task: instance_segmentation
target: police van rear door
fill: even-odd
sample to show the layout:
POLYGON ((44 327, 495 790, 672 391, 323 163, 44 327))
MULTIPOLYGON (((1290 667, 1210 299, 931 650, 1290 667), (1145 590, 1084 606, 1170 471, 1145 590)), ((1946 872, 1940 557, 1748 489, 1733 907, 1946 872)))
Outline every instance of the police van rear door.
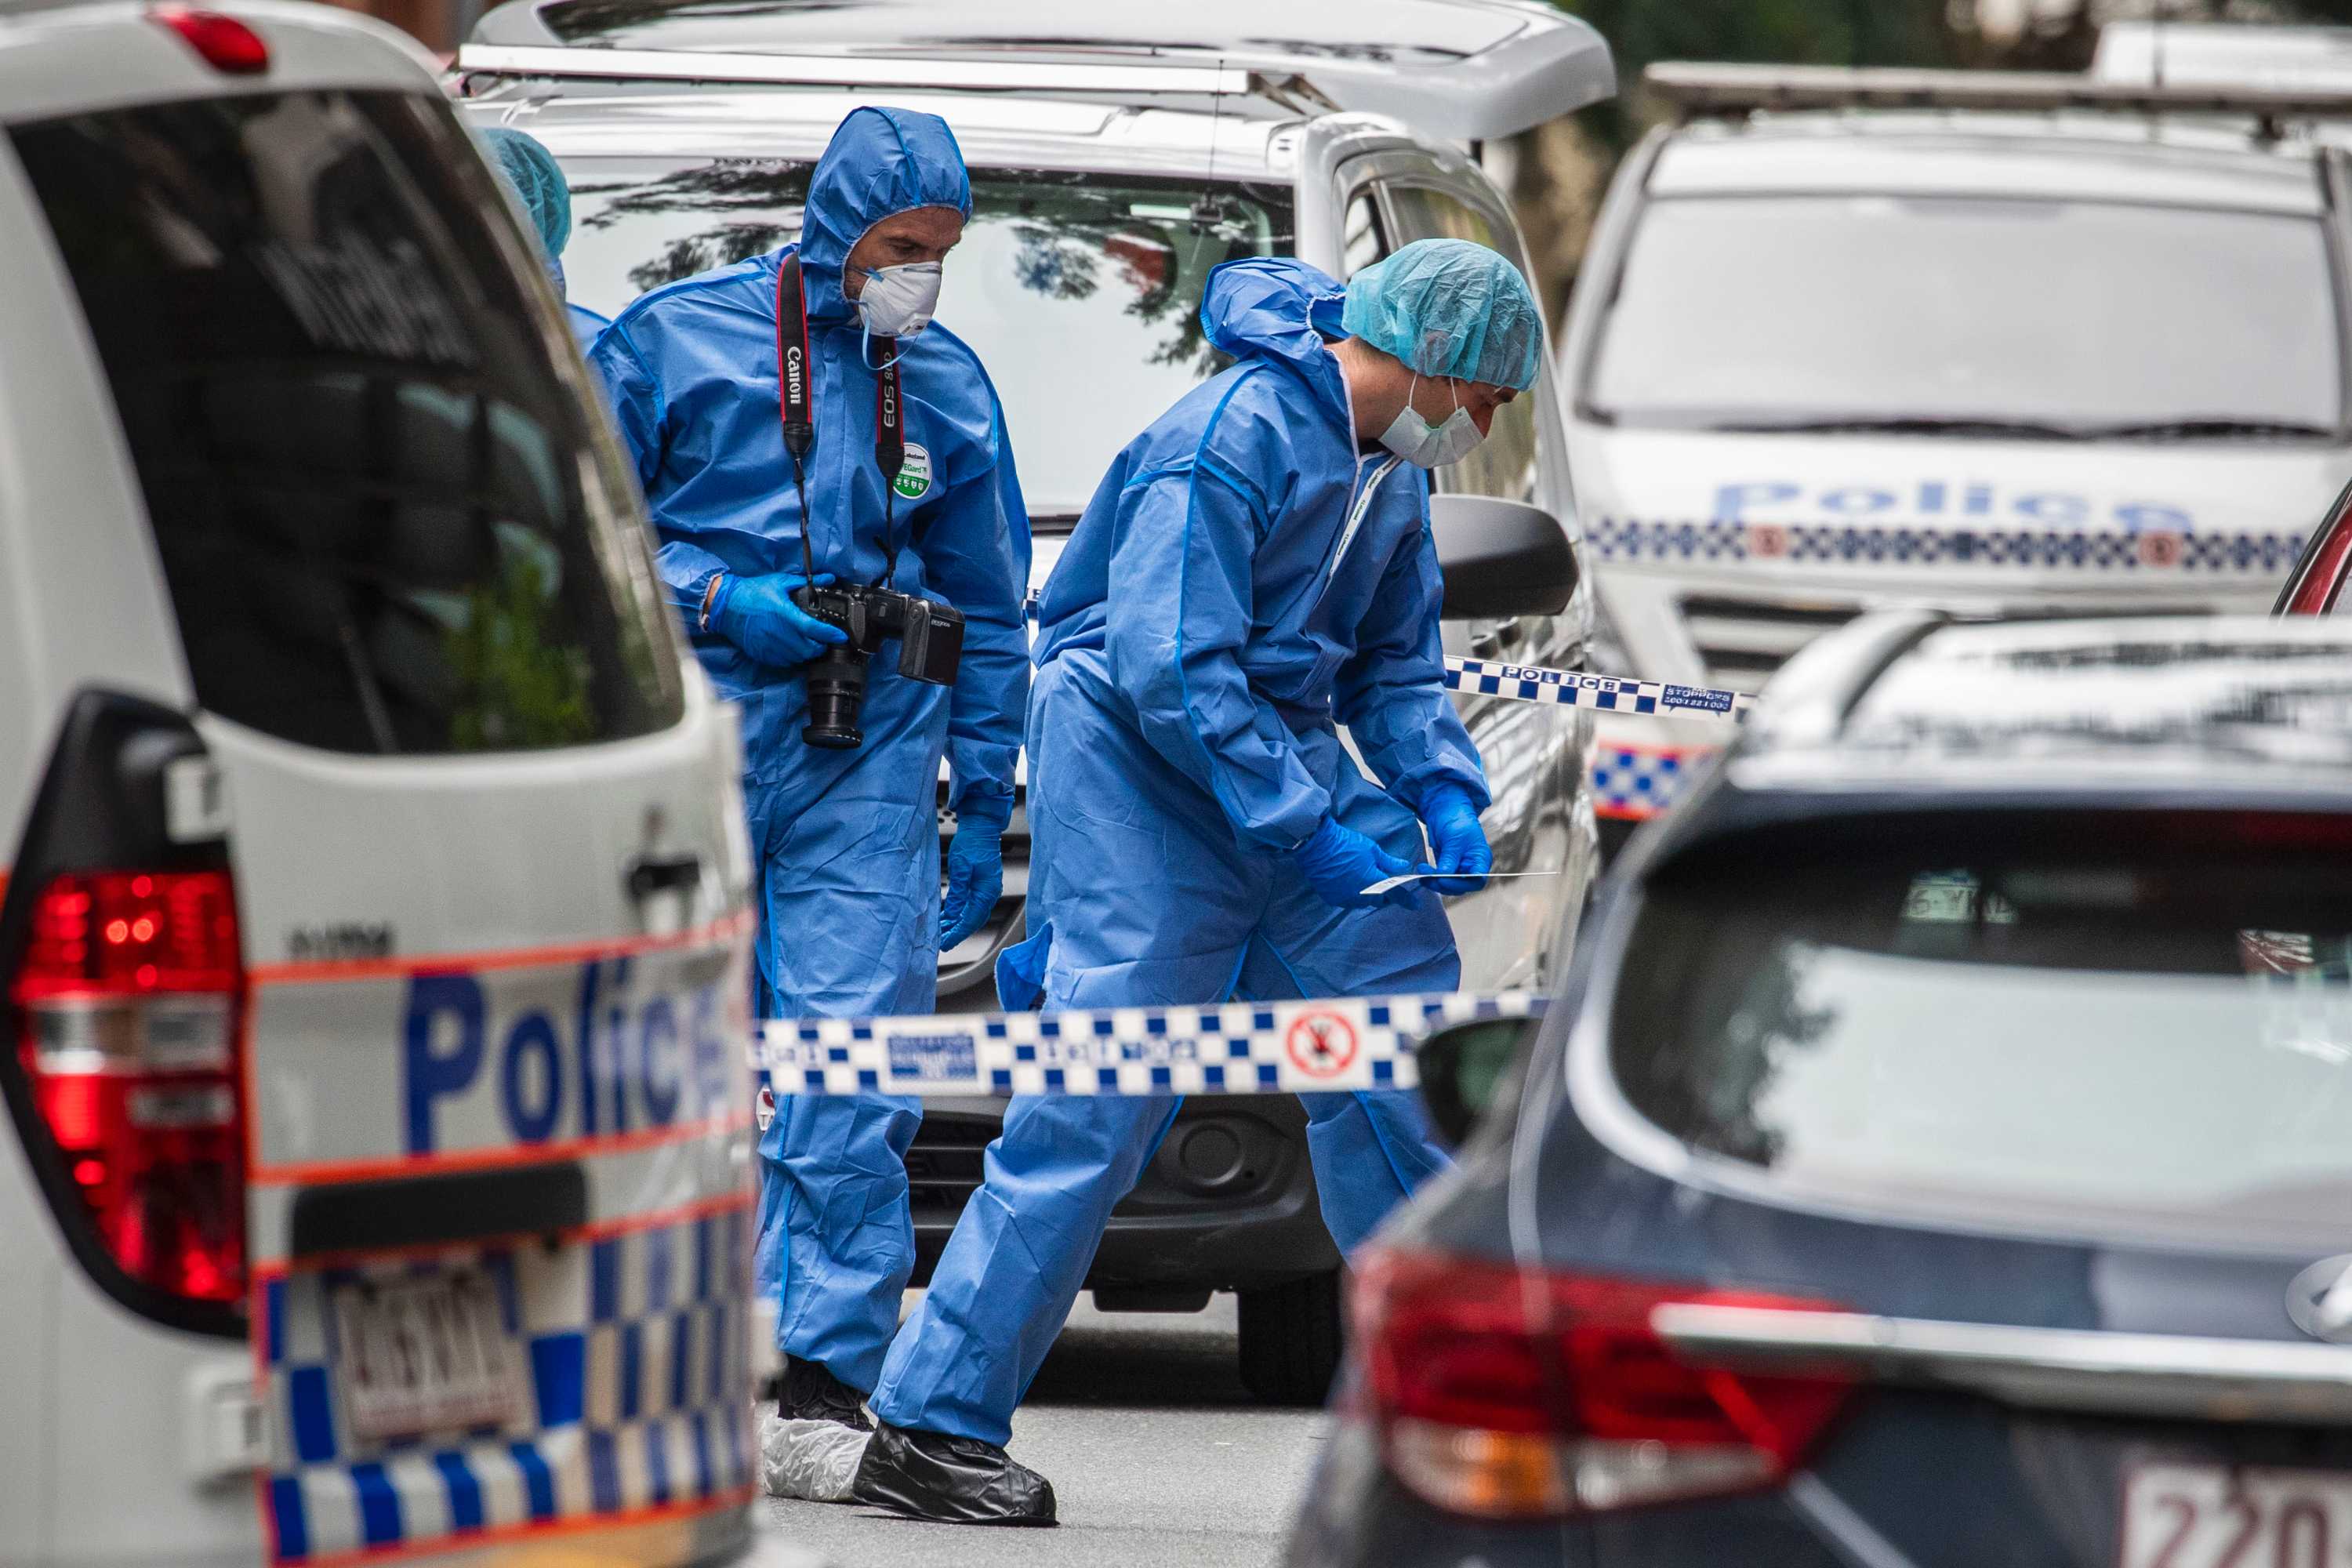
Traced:
MULTIPOLYGON (((174 835, 226 840, 226 887, 141 875, 56 883, 51 957, 232 932, 231 1037, 207 1036, 199 1067, 232 1087, 131 1102, 131 1121, 184 1112, 242 1127, 244 1222, 190 1226, 211 1252, 197 1285, 248 1314, 267 1427, 261 1518, 278 1561, 609 1529, 632 1563, 698 1561, 741 1536, 747 1488, 746 877, 731 718, 683 666, 638 510, 539 266, 464 134, 417 71, 417 89, 278 89, 66 114, 10 126, 5 144, 36 194, 105 373, 195 700, 203 760, 179 771, 174 835)), ((152 984, 154 966, 126 963, 125 985, 152 984)))

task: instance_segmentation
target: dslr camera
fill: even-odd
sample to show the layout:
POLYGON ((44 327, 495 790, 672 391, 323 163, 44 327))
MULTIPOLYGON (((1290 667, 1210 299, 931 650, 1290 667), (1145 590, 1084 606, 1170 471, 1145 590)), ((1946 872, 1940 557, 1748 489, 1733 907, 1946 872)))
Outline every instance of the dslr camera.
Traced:
POLYGON ((820 586, 805 584, 793 593, 793 600, 803 611, 845 631, 846 642, 832 646, 803 668, 810 719, 803 732, 803 742, 817 748, 845 750, 861 746, 864 737, 859 723, 869 658, 893 637, 899 640, 898 674, 930 684, 950 685, 958 673, 966 618, 953 607, 877 586, 853 584, 820 586))

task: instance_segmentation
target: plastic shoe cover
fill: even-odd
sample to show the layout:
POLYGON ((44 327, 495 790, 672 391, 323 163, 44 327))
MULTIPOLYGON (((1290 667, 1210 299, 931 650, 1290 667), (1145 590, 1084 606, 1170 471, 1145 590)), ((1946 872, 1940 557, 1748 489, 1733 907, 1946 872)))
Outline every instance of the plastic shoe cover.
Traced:
POLYGON ((1003 1448, 977 1439, 894 1426, 884 1421, 869 1439, 856 1474, 853 1500, 929 1521, 996 1525, 1050 1526, 1055 1523, 1055 1500, 1051 1485, 1043 1476, 1012 1460, 1003 1448))
POLYGON ((774 1497, 822 1502, 850 1501, 854 1483, 871 1434, 829 1419, 782 1419, 772 1410, 762 1411, 761 1431, 762 1477, 766 1490, 774 1497))

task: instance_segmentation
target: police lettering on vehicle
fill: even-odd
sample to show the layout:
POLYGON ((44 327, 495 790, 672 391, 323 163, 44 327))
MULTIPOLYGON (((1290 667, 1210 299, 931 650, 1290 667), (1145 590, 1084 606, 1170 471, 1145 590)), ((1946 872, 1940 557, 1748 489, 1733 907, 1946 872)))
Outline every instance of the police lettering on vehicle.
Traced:
POLYGON ((746 1094, 728 1011, 726 971, 703 964, 689 987, 640 987, 641 962, 622 956, 575 966, 562 989, 569 1005, 545 1005, 552 988, 544 980, 509 988, 495 975, 462 973, 416 974, 407 981, 401 1029, 405 1146, 411 1154, 433 1152, 449 1141, 453 1122, 480 1127, 485 1100, 495 1106, 496 1121, 513 1142, 527 1143, 610 1135, 702 1121, 736 1107, 746 1094))
POLYGON ((2194 528, 2193 514, 2181 508, 2140 500, 2103 505, 2079 494, 2042 490, 2014 491, 1979 481, 1925 479, 1902 486, 1867 483, 1811 486, 1785 479, 1722 484, 1716 489, 1712 518, 1718 522, 1757 521, 1757 513, 1774 513, 1778 521, 1796 513, 1835 519, 1890 518, 1971 520, 2009 519, 2038 525, 2116 525, 2126 531, 2153 530, 2186 531, 2194 528))

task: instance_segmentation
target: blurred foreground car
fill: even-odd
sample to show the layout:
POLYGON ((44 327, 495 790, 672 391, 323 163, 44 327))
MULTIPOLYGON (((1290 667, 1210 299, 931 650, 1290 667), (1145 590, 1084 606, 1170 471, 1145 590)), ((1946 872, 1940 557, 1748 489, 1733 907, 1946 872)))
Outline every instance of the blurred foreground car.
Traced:
MULTIPOLYGON (((613 315, 641 292, 795 239, 810 167, 845 113, 865 100, 938 112, 952 126, 972 172, 974 215, 947 271, 939 321, 976 350, 1005 405, 1034 535, 1034 582, 1040 585, 1118 449, 1227 360, 1202 340, 1198 310, 1207 274, 1227 259, 1294 253, 1341 278, 1413 239, 1448 236, 1480 240, 1526 266, 1508 201, 1457 142, 1508 134, 1614 90, 1606 46, 1581 22, 1514 0, 1404 0, 1286 7, 1286 37, 1356 39, 1354 53, 1265 38, 1264 6, 1235 0, 1189 6, 1180 26, 1135 9, 1056 0, 831 5, 518 0, 488 14, 460 54, 455 80, 469 120, 525 129, 557 153, 575 195, 575 228, 564 259, 573 300, 613 315)), ((1320 1220, 1296 1099, 1286 1095, 1193 1100, 1112 1221, 1088 1281, 1108 1310, 1196 1310, 1214 1289, 1239 1291, 1243 1376, 1263 1398, 1318 1403, 1328 1387, 1339 1341, 1338 1258, 1320 1220)), ((1498 412, 1492 435, 1470 459, 1436 474, 1432 523, 1446 574, 1447 652, 1559 668, 1580 663, 1591 595, 1578 578, 1565 430, 1548 359, 1536 389, 1498 412)), ((1475 695, 1460 700, 1496 797, 1484 819, 1499 870, 1558 870, 1449 902, 1468 988, 1542 987, 1557 936, 1577 920, 1599 859, 1583 780, 1591 720, 1583 713, 1475 695)), ((907 1163, 924 1272, 981 1178, 1001 1101, 932 1100, 907 1163)), ((1020 935, 1028 844, 1019 810, 1006 840, 1006 896, 984 932, 940 959, 942 1009, 992 1008, 994 957, 1020 935)))
MULTIPOLYGON (((1656 679, 1753 690, 1807 641, 1871 608, 1911 603, 1964 611, 2260 612, 2315 515, 2352 473, 2352 409, 2347 409, 2347 163, 2310 131, 2307 116, 2352 112, 2352 84, 2307 90, 2136 86, 2051 76, 1662 64, 1647 81, 1681 116, 1630 155, 1614 179, 1571 314, 1563 357, 1576 479, 1603 614, 1594 666, 1656 679)), ((1597 803, 1603 816, 1635 821, 1666 806, 1720 737, 1694 721, 1610 717, 1601 723, 1597 803)))
POLYGON ((256 5, 221 13, 100 5, 0 10, 0 1563, 196 1567, 358 1560, 709 1563, 748 1540, 746 857, 733 726, 683 650, 654 588, 646 526, 534 254, 418 51, 390 29, 322 6, 256 5))
MULTIPOLYGON (((1871 617, 1799 656, 1709 781, 1629 854, 1589 924, 1578 971, 1447 1182, 1412 1205, 1363 1259, 1339 1422, 1292 1542, 1292 1564, 1421 1563, 2119 1568, 2322 1568, 2352 1540, 2352 637, 2331 624, 2200 618, 1957 625, 1927 614, 1871 617)), ((1434 1111, 1460 1127, 1516 1046, 1519 1027, 1484 1026, 1438 1036, 1423 1055, 1434 1111)))

